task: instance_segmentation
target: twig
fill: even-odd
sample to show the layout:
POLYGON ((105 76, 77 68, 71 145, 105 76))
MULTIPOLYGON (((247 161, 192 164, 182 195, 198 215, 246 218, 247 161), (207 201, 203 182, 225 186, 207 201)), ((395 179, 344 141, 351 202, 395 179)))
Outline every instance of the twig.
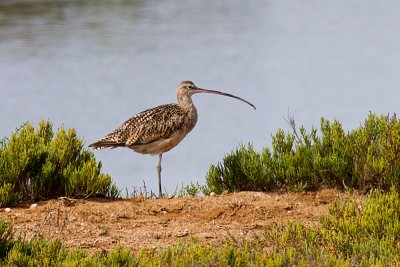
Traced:
POLYGON ((288 109, 288 113, 287 118, 283 117, 283 118, 287 124, 288 123, 292 130, 298 143, 303 144, 303 140, 302 139, 298 134, 296 127, 295 120, 295 114, 291 115, 288 109))

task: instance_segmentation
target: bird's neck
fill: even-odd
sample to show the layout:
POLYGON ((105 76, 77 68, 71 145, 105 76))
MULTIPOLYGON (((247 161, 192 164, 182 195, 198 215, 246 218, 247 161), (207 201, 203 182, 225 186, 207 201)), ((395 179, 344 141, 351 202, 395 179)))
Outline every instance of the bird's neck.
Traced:
POLYGON ((193 109, 195 110, 195 109, 194 105, 190 96, 184 95, 177 95, 178 105, 182 107, 185 110, 189 111, 193 109))
POLYGON ((197 120, 197 111, 194 105, 190 96, 182 95, 178 95, 178 105, 188 114, 188 118, 190 118, 194 123, 193 128, 197 120))

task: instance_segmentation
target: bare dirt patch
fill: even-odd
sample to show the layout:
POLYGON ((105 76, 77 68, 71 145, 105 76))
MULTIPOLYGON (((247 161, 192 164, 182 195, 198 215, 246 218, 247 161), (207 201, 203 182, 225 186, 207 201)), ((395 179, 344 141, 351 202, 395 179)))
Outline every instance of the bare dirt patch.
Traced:
POLYGON ((107 200, 103 199, 77 200, 62 199, 40 202, 37 208, 31 210, 29 206, 12 208, 7 214, 2 208, 0 216, 13 223, 16 234, 28 240, 33 237, 40 236, 52 239, 59 238, 70 247, 78 247, 93 250, 111 250, 120 245, 136 250, 144 247, 153 248, 173 244, 180 240, 187 240, 193 237, 215 244, 231 238, 251 239, 261 234, 265 225, 277 223, 300 222, 307 225, 318 223, 320 216, 326 213, 328 204, 335 200, 348 199, 347 195, 335 190, 323 190, 316 192, 290 193, 282 194, 276 193, 244 192, 204 197, 185 197, 174 199, 160 199, 142 200, 138 199, 122 200, 107 200))

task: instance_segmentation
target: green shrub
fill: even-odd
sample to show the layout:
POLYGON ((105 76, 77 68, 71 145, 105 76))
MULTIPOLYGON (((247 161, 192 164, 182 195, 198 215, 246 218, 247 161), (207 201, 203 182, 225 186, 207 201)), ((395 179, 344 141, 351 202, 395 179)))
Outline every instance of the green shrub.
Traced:
POLYGON ((82 266, 91 266, 95 267, 100 266, 138 266, 137 261, 130 250, 119 248, 109 253, 94 253, 93 255, 89 255, 86 251, 79 249, 68 249, 60 240, 50 241, 43 239, 33 239, 27 242, 20 241, 16 241, 7 253, 6 257, 0 258, 0 262, 1 266, 82 266))
POLYGON ((281 251, 290 251, 298 264, 305 260, 309 265, 318 266, 328 266, 333 263, 337 264, 341 262, 346 265, 357 266, 398 266, 400 262, 400 195, 393 187, 387 194, 374 190, 363 204, 354 198, 347 201, 331 203, 328 214, 322 217, 320 225, 309 228, 297 223, 291 223, 287 225, 267 225, 261 245, 269 248, 272 255, 281 255, 283 260, 289 257, 281 251))
POLYGON ((4 183, 0 188, 0 207, 3 207, 8 205, 9 204, 18 202, 21 198, 21 196, 17 193, 16 193, 12 184, 10 183, 4 183))
POLYGON ((320 126, 320 133, 313 127, 309 133, 304 127, 300 127, 300 135, 293 126, 293 132, 285 134, 281 129, 272 137, 272 150, 265 148, 260 152, 256 152, 250 144, 246 147, 242 145, 235 151, 225 156, 222 162, 211 166, 206 177, 207 184, 211 191, 220 193, 226 190, 233 191, 251 190, 256 191, 267 191, 282 188, 295 191, 307 189, 317 189, 323 187, 348 187, 363 190, 378 188, 387 190, 393 185, 400 191, 400 122, 396 116, 378 116, 374 114, 370 114, 362 126, 348 133, 344 131, 340 123, 336 120, 332 122, 322 118, 320 126))
POLYGON ((83 141, 78 138, 75 130, 61 127, 54 136, 52 125, 49 121, 41 121, 36 129, 29 123, 25 124, 13 133, 9 139, 4 138, 0 145, 0 205, 4 206, 14 203, 19 200, 25 200, 34 201, 40 199, 46 199, 55 198, 59 196, 82 197, 97 195, 116 197, 118 192, 109 175, 100 173, 101 163, 97 163, 92 152, 83 148, 83 141))
POLYGON ((0 220, 0 259, 4 257, 13 244, 13 238, 12 225, 3 220, 0 220))
POLYGON ((276 186, 274 179, 269 171, 270 170, 272 161, 268 150, 267 149, 261 154, 256 153, 250 143, 247 148, 242 145, 233 153, 227 156, 223 159, 223 163, 216 166, 211 166, 207 176, 207 180, 210 191, 217 193, 221 193, 227 189, 234 191, 257 190, 255 191, 270 190, 276 186))
POLYGON ((400 190, 400 122, 396 116, 378 116, 371 114, 361 128, 357 129, 350 134, 350 140, 353 145, 353 149, 355 157, 354 171, 357 178, 357 183, 360 188, 369 187, 378 187, 386 190, 393 186, 400 190))
POLYGON ((322 219, 322 228, 321 233, 325 243, 328 244, 331 250, 341 255, 367 261, 380 259, 388 266, 392 266, 389 261, 391 259, 400 260, 400 198, 399 193, 393 187, 389 193, 383 193, 376 191, 369 195, 365 204, 360 205, 355 201, 351 201, 343 203, 335 203, 329 207, 329 214, 322 219))

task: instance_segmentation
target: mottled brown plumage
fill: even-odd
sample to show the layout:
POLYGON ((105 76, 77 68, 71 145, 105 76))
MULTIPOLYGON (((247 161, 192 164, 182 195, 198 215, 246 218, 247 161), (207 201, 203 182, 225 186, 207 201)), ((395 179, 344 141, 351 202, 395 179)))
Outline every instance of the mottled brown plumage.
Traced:
POLYGON ((96 149, 107 148, 126 147, 130 148, 139 153, 146 154, 159 154, 159 162, 157 166, 159 183, 159 196, 162 197, 161 184, 161 163, 162 153, 166 152, 170 150, 182 141, 185 136, 193 129, 197 121, 197 111, 192 101, 191 96, 196 93, 210 93, 223 95, 235 98, 245 102, 255 108, 253 104, 239 97, 229 94, 216 91, 198 88, 190 81, 183 81, 178 85, 177 94, 178 104, 172 104, 162 105, 146 110, 135 115, 124 123, 118 128, 100 140, 88 146, 96 149))
POLYGON ((92 147, 99 148, 112 147, 110 148, 121 147, 128 147, 139 153, 146 154, 158 154, 169 151, 173 146, 160 145, 163 143, 172 143, 167 141, 176 133, 179 132, 182 139, 195 125, 197 120, 189 120, 189 111, 185 110, 177 104, 169 104, 155 107, 139 113, 134 116, 125 122, 122 126, 95 143, 90 145, 92 147))

